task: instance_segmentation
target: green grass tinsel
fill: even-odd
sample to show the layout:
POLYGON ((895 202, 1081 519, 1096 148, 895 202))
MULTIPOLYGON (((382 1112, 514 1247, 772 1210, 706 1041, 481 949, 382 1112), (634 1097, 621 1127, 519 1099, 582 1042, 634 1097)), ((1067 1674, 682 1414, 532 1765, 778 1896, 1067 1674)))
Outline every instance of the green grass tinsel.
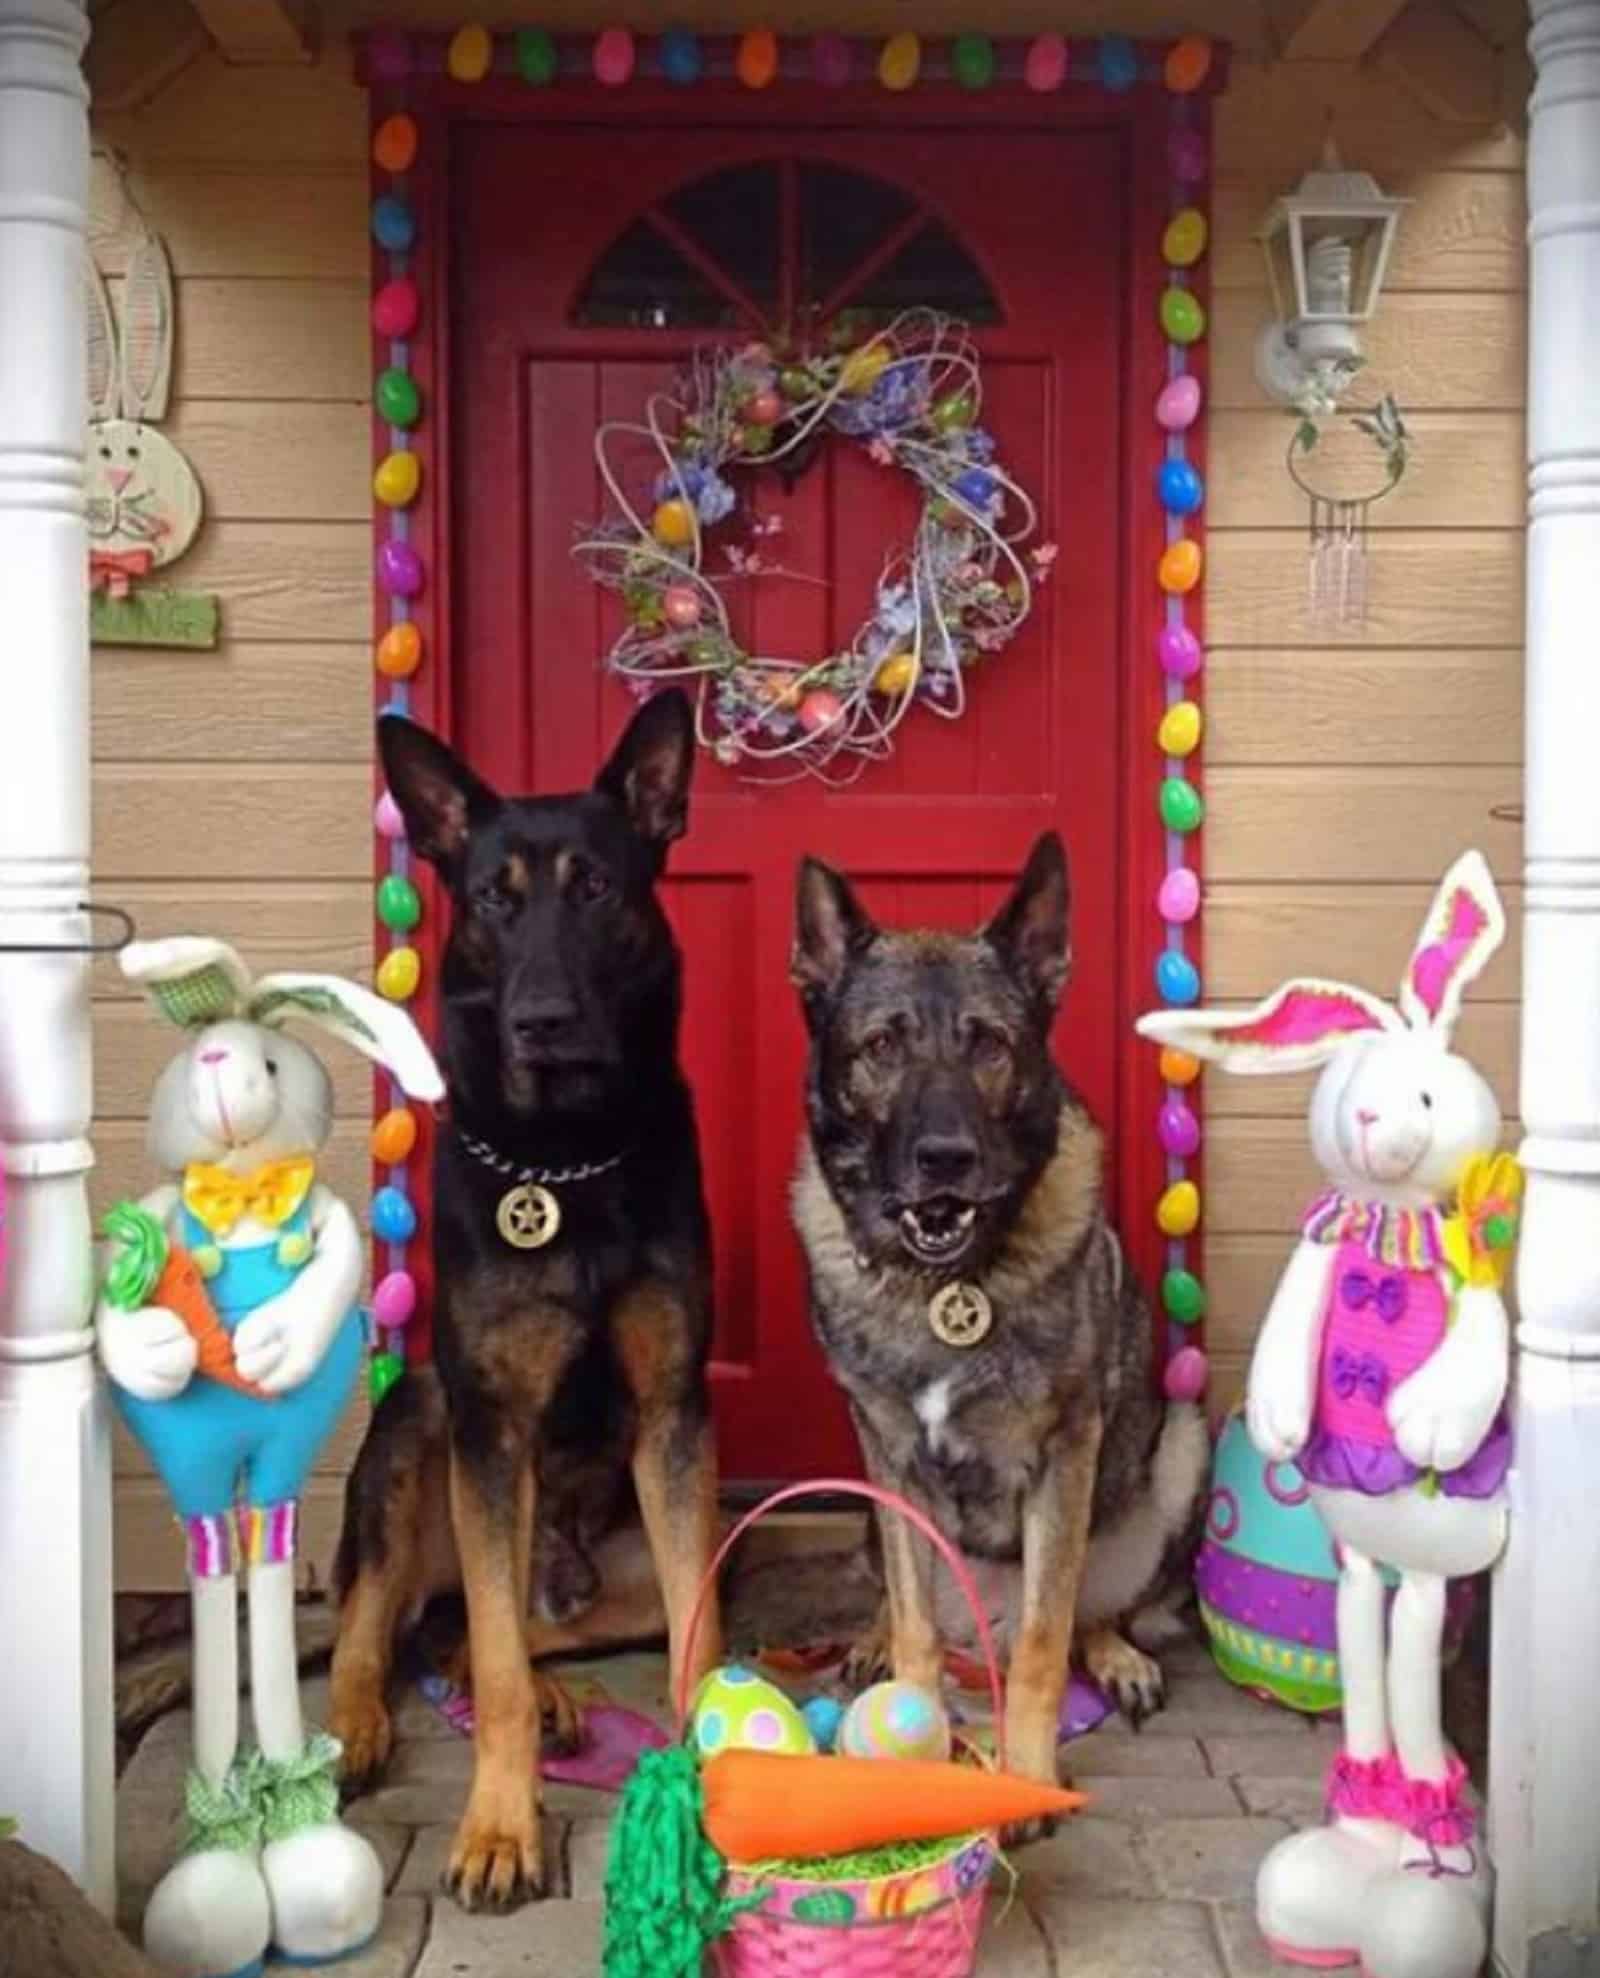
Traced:
POLYGON ((875 1881, 930 1868, 956 1854, 979 1837, 975 1833, 955 1838, 944 1837, 883 1845, 872 1849, 825 1857, 739 1863, 742 1874, 762 1875, 789 1880, 828 1883, 852 1881, 875 1881))

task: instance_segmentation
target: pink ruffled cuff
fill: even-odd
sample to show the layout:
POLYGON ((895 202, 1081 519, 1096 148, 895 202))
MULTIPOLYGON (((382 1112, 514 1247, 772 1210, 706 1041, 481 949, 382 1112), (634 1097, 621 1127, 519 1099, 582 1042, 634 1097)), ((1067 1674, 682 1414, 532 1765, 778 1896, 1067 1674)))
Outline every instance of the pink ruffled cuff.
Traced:
POLYGON ((1395 1811, 1397 1795, 1405 1790, 1405 1781, 1397 1760, 1392 1753, 1376 1760, 1359 1760, 1342 1751, 1331 1765, 1326 1788, 1326 1805, 1330 1814, 1350 1818, 1392 1821, 1398 1817, 1395 1811))
POLYGON ((1469 1775, 1460 1757, 1451 1756, 1443 1781, 1413 1780, 1397 1774, 1395 1811, 1391 1817, 1415 1836, 1436 1847, 1457 1847, 1467 1845, 1476 1831, 1476 1814, 1463 1800, 1469 1775))

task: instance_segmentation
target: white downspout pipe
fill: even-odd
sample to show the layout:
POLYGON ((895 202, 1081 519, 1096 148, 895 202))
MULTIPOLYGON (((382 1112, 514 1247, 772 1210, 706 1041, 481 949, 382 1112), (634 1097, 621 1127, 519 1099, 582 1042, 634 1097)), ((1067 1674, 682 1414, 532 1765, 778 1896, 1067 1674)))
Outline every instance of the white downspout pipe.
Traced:
POLYGON ((0 1814, 16 1815, 24 1841, 60 1862, 106 1910, 113 1902, 113 1689, 109 1430, 92 1354, 90 1234, 86 1176, 92 1164, 89 968, 79 949, 88 938, 89 824, 88 652, 83 471, 86 389, 82 262, 89 165, 87 93, 80 66, 88 28, 81 0, 0 0, 0 950, 0 1033, 0 1139, 6 1173, 8 1254, 0 1297, 0 1814))
POLYGON ((1494 1957, 1505 1978, 1587 1978, 1600 1971, 1600 769, 1593 738, 1600 729, 1600 683, 1594 634, 1600 538, 1600 0, 1532 0, 1531 48, 1537 68, 1530 123, 1529 531, 1527 541, 1526 820, 1521 1098, 1529 1185, 1517 1280, 1521 1317, 1512 1534, 1495 1589, 1490 1765, 1491 1837, 1499 1876, 1494 1957))

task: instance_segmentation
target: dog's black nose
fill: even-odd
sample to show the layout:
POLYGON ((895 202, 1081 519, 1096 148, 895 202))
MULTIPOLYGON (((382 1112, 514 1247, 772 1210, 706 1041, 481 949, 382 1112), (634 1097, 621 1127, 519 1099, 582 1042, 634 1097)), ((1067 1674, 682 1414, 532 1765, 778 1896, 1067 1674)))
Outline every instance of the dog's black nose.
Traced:
POLYGON ((553 996, 530 999, 510 1012, 509 1027, 514 1043, 522 1049, 535 1049, 549 1046, 564 1039, 575 1027, 578 1017, 577 1005, 569 998, 553 996))
POLYGON ((975 1140, 966 1134, 929 1134, 919 1138, 915 1145, 914 1156, 919 1175, 927 1183, 943 1186, 954 1186, 968 1179, 978 1164, 979 1149, 975 1140))

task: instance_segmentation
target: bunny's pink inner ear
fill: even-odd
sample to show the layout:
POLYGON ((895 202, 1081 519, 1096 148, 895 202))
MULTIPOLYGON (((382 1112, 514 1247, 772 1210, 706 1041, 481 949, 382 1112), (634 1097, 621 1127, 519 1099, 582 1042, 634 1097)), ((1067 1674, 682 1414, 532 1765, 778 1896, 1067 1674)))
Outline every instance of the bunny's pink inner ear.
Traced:
POLYGON ((1489 915, 1480 901, 1463 885, 1452 890, 1445 903, 1443 935, 1419 949, 1409 970, 1409 987, 1430 1018, 1437 1019, 1444 1009, 1449 990, 1463 964, 1490 927, 1489 915))
POLYGON ((1336 1037, 1383 1028, 1374 1010, 1359 998, 1331 985, 1291 985, 1257 1018, 1228 1032, 1229 1044, 1256 1044, 1276 1048, 1305 1047, 1336 1037))

